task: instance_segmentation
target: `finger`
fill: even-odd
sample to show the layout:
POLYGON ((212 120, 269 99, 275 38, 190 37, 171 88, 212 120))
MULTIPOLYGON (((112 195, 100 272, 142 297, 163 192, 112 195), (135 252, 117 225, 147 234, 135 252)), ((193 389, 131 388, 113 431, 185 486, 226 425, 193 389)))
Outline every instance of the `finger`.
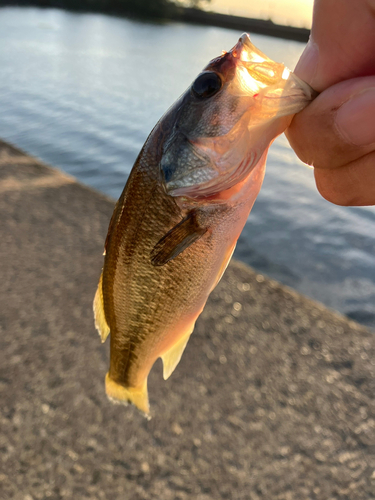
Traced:
POLYGON ((304 110, 295 116, 286 134, 292 147, 302 161, 317 168, 336 168, 341 167, 367 154, 375 149, 375 77, 365 77, 339 83, 329 88, 322 93, 304 110))
POLYGON ((325 199, 335 204, 345 206, 362 206, 375 205, 375 151, 339 169, 314 169, 315 180, 319 192, 325 199))
POLYGON ((299 62, 296 67, 295 72, 298 76, 309 83, 313 88, 319 92, 340 81, 361 76, 375 75, 375 60, 374 56, 375 38, 375 0, 315 0, 313 20, 310 40, 299 62))

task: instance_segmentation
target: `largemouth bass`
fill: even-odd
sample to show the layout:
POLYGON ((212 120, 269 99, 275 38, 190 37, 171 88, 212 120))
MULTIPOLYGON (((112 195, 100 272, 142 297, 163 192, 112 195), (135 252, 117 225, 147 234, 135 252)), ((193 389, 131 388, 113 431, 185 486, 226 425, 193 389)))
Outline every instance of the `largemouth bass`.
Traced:
POLYGON ((110 365, 106 380, 106 392, 110 399, 124 403, 131 402, 145 413, 149 413, 147 377, 156 359, 160 357, 163 362, 163 375, 166 380, 175 369, 209 295, 220 279, 228 264, 262 183, 268 147, 275 137, 284 131, 294 114, 304 108, 313 97, 313 90, 282 65, 274 62, 252 45, 248 35, 244 33, 232 50, 211 61, 188 89, 155 126, 139 154, 123 192, 116 205, 109 227, 105 247, 104 265, 94 302, 95 322, 104 343, 110 332, 110 365))

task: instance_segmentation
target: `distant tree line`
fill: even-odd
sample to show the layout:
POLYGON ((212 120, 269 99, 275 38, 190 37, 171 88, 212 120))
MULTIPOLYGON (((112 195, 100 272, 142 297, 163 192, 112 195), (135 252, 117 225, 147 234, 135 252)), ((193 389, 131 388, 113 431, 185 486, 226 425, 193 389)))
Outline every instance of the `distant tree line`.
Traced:
MULTIPOLYGON (((61 8, 70 10, 89 11, 128 15, 133 15, 141 17, 158 18, 176 17, 181 9, 182 4, 177 0, 83 0, 0 0, 0 6, 5 5, 32 6, 61 8)), ((197 8, 201 3, 211 1, 209 0, 188 0, 184 5, 197 8)))

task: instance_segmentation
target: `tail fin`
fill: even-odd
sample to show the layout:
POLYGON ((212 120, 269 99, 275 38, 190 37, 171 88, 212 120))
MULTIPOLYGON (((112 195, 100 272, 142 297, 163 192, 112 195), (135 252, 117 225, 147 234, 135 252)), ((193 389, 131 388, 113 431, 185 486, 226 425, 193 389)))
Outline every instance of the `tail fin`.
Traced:
POLYGON ((110 378, 108 372, 105 379, 106 393, 109 399, 113 402, 128 405, 126 404, 130 403, 134 405, 142 412, 147 416, 149 416, 150 412, 148 397, 147 386, 147 378, 142 387, 138 388, 127 388, 119 384, 110 378))
POLYGON ((101 274, 97 290, 95 296, 93 306, 95 322, 95 325, 98 331, 103 343, 106 339, 110 331, 108 324, 105 317, 103 300, 102 283, 102 274, 101 274))

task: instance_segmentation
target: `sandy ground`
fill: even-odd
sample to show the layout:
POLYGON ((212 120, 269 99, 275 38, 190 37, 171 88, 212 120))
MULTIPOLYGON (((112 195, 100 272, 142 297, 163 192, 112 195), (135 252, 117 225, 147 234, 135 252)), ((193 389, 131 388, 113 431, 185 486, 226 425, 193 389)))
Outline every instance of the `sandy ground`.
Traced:
POLYGON ((178 368, 167 382, 163 382, 159 360, 148 378, 153 418, 149 422, 133 408, 113 405, 105 397, 103 380, 108 366, 108 345, 102 345, 92 323, 92 301, 102 263, 102 248, 114 202, 9 146, 0 142, 0 272, 1 277, 0 348, 0 498, 20 500, 44 499, 167 500, 265 499, 270 500, 364 500, 375 498, 375 338, 372 332, 270 280, 242 264, 234 261, 208 302, 178 368))

